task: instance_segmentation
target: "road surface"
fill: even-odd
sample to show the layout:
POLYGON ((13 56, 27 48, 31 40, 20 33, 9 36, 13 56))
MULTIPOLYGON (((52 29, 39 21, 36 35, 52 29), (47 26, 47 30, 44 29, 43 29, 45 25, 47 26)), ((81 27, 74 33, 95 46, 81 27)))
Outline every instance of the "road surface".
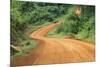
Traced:
POLYGON ((23 56, 18 56, 11 59, 11 65, 14 66, 30 65, 43 64, 55 64, 64 63, 79 62, 95 61, 95 48, 94 44, 89 43, 73 39, 67 38, 52 38, 54 37, 50 38, 44 36, 52 29, 60 24, 61 23, 54 23, 52 24, 51 24, 47 26, 41 28, 33 32, 32 33, 30 36, 32 38, 38 41, 38 45, 37 47, 32 49, 27 55, 23 56))

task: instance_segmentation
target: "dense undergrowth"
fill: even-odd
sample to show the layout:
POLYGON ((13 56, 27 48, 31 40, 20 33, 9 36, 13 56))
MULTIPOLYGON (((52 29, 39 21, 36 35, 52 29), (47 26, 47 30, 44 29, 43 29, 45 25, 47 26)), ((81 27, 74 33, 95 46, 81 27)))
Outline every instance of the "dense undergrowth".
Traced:
POLYGON ((58 22, 63 19, 63 23, 62 21, 61 24, 52 30, 48 33, 47 37, 57 37, 62 38, 67 36, 71 36, 76 39, 85 40, 94 43, 95 41, 95 8, 94 6, 80 5, 63 4, 44 3, 31 2, 27 2, 11 0, 11 11, 10 9, 11 15, 11 45, 18 46, 22 47, 22 51, 19 52, 13 51, 12 47, 11 50, 11 56, 15 56, 27 54, 27 52, 31 49, 36 47, 37 45, 37 41, 33 40, 34 39, 29 38, 29 35, 34 31, 44 26, 46 26, 50 24, 56 22, 54 21, 58 21, 58 22), (81 12, 80 15, 75 14, 76 7, 81 8, 81 12))

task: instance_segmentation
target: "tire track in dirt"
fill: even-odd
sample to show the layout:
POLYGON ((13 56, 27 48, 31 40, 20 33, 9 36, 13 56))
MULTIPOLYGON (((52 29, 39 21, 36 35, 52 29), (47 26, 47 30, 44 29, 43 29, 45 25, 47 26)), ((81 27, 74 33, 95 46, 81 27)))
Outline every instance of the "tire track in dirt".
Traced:
MULTIPOLYGON (((80 44, 76 43, 75 42, 73 43, 73 42, 69 42, 69 43, 67 43, 65 41, 59 41, 59 42, 62 42, 62 46, 66 47, 70 45, 71 47, 70 48, 72 48, 73 53, 75 53, 74 57, 77 57, 77 56, 75 56, 75 55, 79 55, 77 53, 79 53, 81 58, 82 57, 82 59, 84 58, 85 60, 88 60, 90 58, 90 61, 94 59, 93 54, 91 52, 88 51, 88 49, 86 48, 86 46, 84 46, 84 44, 82 44, 80 45, 80 44), (63 44, 63 43, 66 43, 66 44, 63 44), (66 44, 69 44, 69 45, 66 45, 66 44), (75 51, 77 51, 75 52, 75 51), (86 57, 88 57, 86 58, 86 57), (81 52, 82 52, 82 53, 81 52)), ((92 52, 94 51, 92 50, 92 52)), ((90 48, 90 47, 89 47, 90 48)), ((92 48, 93 49, 93 48, 92 48)), ((80 60, 80 59, 79 60, 80 60)), ((83 60, 82 60, 83 61, 83 60)))
POLYGON ((55 63, 53 64, 58 63, 67 63, 74 62, 89 61, 95 61, 95 48, 94 44, 92 44, 88 43, 73 39, 70 39, 66 38, 68 39, 60 38, 61 39, 57 38, 50 38, 44 37, 49 31, 60 24, 61 23, 55 23, 51 24, 47 26, 41 28, 33 32, 30 36, 32 38, 38 41, 38 46, 30 51, 26 56, 21 56, 15 57, 11 59, 11 65, 14 66, 26 65, 39 64, 50 64, 55 63))

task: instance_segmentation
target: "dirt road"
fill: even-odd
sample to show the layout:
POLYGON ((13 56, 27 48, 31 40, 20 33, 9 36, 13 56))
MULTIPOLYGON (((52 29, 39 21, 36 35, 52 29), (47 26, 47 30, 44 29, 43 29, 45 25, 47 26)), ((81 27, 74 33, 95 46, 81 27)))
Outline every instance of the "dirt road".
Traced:
POLYGON ((37 30, 30 35, 30 37, 38 41, 38 46, 30 51, 27 55, 23 56, 14 57, 11 61, 11 65, 17 66, 20 65, 25 65, 40 64, 48 64, 63 63, 78 62, 93 61, 95 60, 95 48, 94 44, 92 44, 81 41, 73 39, 65 38, 67 39, 63 38, 48 38, 44 36, 50 31, 50 30, 59 25, 59 23, 55 23, 51 24, 48 26, 43 27, 37 30))

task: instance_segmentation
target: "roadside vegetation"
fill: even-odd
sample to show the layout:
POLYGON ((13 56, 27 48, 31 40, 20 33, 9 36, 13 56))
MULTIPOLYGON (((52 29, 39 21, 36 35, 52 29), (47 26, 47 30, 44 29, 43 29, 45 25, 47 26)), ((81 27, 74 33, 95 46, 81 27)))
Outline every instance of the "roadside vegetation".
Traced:
POLYGON ((67 38, 69 36, 75 39, 83 40, 88 41, 94 43, 95 43, 95 8, 94 6, 84 5, 79 5, 63 4, 46 3, 34 2, 29 2, 19 1, 11 0, 11 8, 10 12, 11 18, 11 45, 22 48, 21 49, 21 51, 17 51, 12 48, 11 49, 11 56, 15 56, 27 54, 28 51, 37 46, 37 41, 33 40, 34 39, 29 38, 30 33, 44 26, 46 26, 55 22, 60 22, 58 21, 63 20, 60 25, 49 32, 48 35, 45 36, 50 37, 56 37, 67 38))

